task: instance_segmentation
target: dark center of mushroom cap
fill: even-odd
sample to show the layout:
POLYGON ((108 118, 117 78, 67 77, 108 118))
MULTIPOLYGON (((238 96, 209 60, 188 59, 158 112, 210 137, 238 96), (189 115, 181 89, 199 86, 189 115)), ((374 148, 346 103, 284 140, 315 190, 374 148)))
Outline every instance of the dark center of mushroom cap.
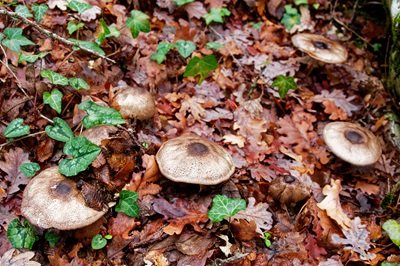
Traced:
POLYGON ((71 184, 71 183, 66 180, 64 180, 60 182, 55 185, 54 190, 56 194, 61 196, 65 196, 69 195, 72 189, 71 184))
POLYGON ((285 177, 284 175, 284 179, 285 183, 288 183, 289 184, 294 182, 295 180, 295 178, 294 177, 290 175, 286 175, 285 177))
POLYGON ((314 41, 313 44, 315 48, 320 49, 327 49, 329 48, 328 44, 324 43, 326 42, 318 41, 314 41))
POLYGON ((344 132, 344 134, 345 138, 353 144, 362 144, 366 141, 363 135, 359 131, 353 130, 348 130, 344 132))
POLYGON ((197 142, 192 142, 194 143, 190 143, 187 147, 188 149, 188 153, 193 156, 202 156, 208 153, 209 151, 209 149, 205 144, 197 142))

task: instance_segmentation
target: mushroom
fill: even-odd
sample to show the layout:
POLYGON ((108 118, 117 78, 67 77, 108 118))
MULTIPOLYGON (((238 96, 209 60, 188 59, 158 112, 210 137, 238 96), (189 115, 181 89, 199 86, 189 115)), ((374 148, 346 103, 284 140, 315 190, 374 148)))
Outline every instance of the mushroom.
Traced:
POLYGON ((80 228, 91 224, 103 216, 108 209, 104 208, 100 211, 95 210, 85 205, 85 201, 79 190, 78 190, 74 181, 66 178, 58 172, 58 167, 52 167, 43 171, 31 180, 24 190, 21 209, 22 215, 26 217, 32 224, 45 229, 50 228, 55 228, 61 230, 68 230, 80 228))
POLYGON ((178 182, 206 185, 212 185, 220 183, 229 179, 235 169, 231 155, 227 151, 217 144, 206 139, 192 134, 184 134, 182 136, 169 140, 162 145, 156 155, 156 161, 162 174, 169 179, 178 182))
POLYGON ((123 118, 132 118, 140 120, 145 120, 149 119, 154 116, 156 111, 155 102, 153 97, 150 92, 143 88, 139 87, 122 86, 116 88, 117 91, 113 98, 111 102, 111 106, 117 109, 121 114, 123 118))
POLYGON ((291 37, 293 45, 303 52, 304 52, 314 59, 327 63, 331 63, 336 64, 344 63, 347 59, 348 55, 347 51, 344 46, 335 41, 331 40, 319 35, 306 33, 299 33, 291 37))
POLYGON ((324 127, 323 134, 323 139, 329 148, 336 156, 353 165, 360 166, 364 166, 374 164, 380 157, 382 153, 382 148, 378 140, 371 131, 359 125, 348 122, 331 122, 324 127))
POLYGON ((271 183, 269 189, 269 193, 275 201, 279 201, 282 205, 287 206, 295 206, 299 202, 309 197, 310 197, 310 189, 308 188, 301 182, 296 178, 290 175, 286 175, 284 176, 280 176, 274 179, 271 183))

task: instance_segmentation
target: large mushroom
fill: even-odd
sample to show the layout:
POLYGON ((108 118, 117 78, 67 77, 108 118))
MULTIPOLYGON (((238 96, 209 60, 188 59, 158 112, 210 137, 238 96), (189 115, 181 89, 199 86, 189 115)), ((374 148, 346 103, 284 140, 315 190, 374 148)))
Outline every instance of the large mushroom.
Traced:
POLYGON ((331 63, 336 64, 344 63, 347 59, 348 53, 344 46, 337 42, 326 38, 320 35, 305 33, 299 33, 291 37, 293 45, 303 52, 304 52, 314 59, 327 63, 331 63))
POLYGON ((58 167, 52 167, 43 171, 31 180, 24 190, 21 209, 22 215, 26 217, 32 224, 45 229, 50 228, 55 228, 61 230, 70 230, 80 228, 91 224, 103 216, 107 212, 107 207, 100 211, 95 210, 85 205, 85 201, 80 191, 78 190, 74 181, 66 178, 58 172, 58 167))
POLYGON ((111 102, 111 106, 117 109, 121 114, 125 118, 132 118, 140 120, 145 120, 149 119, 154 116, 156 111, 155 102, 153 97, 150 92, 143 88, 139 87, 122 86, 116 88, 116 92, 111 102))
POLYGON ((231 155, 227 151, 217 144, 206 139, 192 134, 185 134, 181 136, 170 140, 162 145, 156 155, 156 161, 162 174, 169 179, 178 182, 206 185, 212 185, 220 183, 227 180, 233 173, 235 169, 231 155))
POLYGON ((353 165, 360 166, 364 166, 374 164, 380 157, 382 153, 382 148, 379 141, 371 131, 357 124, 346 122, 331 122, 324 127, 323 134, 323 139, 329 148, 336 156, 353 165))

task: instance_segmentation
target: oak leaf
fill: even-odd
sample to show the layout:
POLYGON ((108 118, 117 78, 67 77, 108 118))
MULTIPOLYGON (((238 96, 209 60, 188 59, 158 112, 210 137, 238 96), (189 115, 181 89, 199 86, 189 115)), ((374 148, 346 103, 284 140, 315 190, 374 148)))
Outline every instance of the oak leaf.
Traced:
POLYGON ((4 161, 0 161, 0 169, 6 173, 7 175, 5 179, 9 181, 11 184, 8 189, 8 193, 11 194, 16 192, 20 190, 19 185, 25 185, 28 183, 29 179, 20 172, 19 167, 22 163, 30 162, 28 158, 29 154, 25 152, 20 148, 10 149, 10 150, 4 154, 4 161))

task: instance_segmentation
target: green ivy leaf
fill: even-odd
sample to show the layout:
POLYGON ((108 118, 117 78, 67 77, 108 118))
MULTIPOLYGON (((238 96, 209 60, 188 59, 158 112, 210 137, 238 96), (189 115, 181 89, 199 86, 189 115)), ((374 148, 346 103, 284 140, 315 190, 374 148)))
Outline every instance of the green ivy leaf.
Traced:
POLYGON ((3 135, 7 138, 14 138, 23 136, 29 134, 30 130, 30 128, 28 125, 24 125, 23 122, 25 121, 21 118, 15 118, 17 119, 12 120, 3 131, 3 135))
POLYGON ((113 25, 109 27, 104 20, 105 19, 100 19, 100 23, 99 24, 100 30, 97 36, 96 41, 97 44, 100 45, 103 43, 106 38, 117 37, 121 34, 120 33, 118 29, 117 29, 115 25, 113 25))
POLYGON ((208 215, 209 219, 213 222, 219 222, 223 220, 224 219, 231 217, 240 211, 246 209, 246 201, 242 199, 238 199, 226 197, 225 195, 217 195, 213 198, 212 205, 212 206, 208 213, 208 215))
POLYGON ((52 120, 54 121, 54 125, 50 125, 46 126, 45 130, 47 135, 51 138, 55 139, 55 140, 63 142, 67 142, 73 138, 74 138, 74 134, 73 132, 67 123, 63 119, 56 117, 52 120))
POLYGON ((74 176, 81 172, 86 170, 89 166, 97 157, 101 153, 101 148, 91 142, 85 137, 81 136, 70 139, 67 141, 62 152, 73 157, 70 159, 63 159, 59 164, 59 172, 66 176, 74 176))
POLYGON ((84 23, 76 23, 72 21, 69 21, 67 25, 67 28, 68 32, 70 35, 84 26, 84 23))
POLYGON ((190 41, 182 40, 178 40, 175 45, 176 48, 180 55, 185 58, 189 57, 195 50, 196 49, 196 45, 194 42, 190 41))
POLYGON ((132 10, 130 13, 130 17, 126 20, 126 24, 130 30, 133 37, 133 38, 137 38, 140 32, 144 32, 146 33, 150 31, 151 27, 150 28, 149 16, 142 12, 138 10, 132 10))
POLYGON ((170 43, 162 41, 158 44, 156 52, 151 55, 150 59, 157 62, 159 64, 161 64, 166 58, 167 53, 173 48, 174 48, 174 45, 170 43))
POLYGON ((35 21, 40 22, 43 18, 48 9, 49 8, 47 4, 38 4, 34 3, 36 4, 32 4, 32 9, 34 13, 34 15, 35 21))
POLYGON ((191 59, 186 67, 184 74, 184 77, 188 77, 200 75, 199 84, 208 76, 210 72, 218 68, 218 64, 217 60, 214 55, 208 55, 202 58, 196 57, 196 56, 192 58, 191 59))
POLYGON ((97 234, 92 238, 91 245, 92 249, 97 250, 104 248, 107 244, 107 239, 102 236, 101 234, 97 234))
POLYGON ((294 0, 294 3, 297 5, 308 5, 308 0, 294 0))
POLYGON ((219 49, 224 47, 223 44, 222 44, 218 42, 209 42, 206 44, 206 48, 209 49, 219 49))
POLYGON ((89 9, 93 7, 92 5, 82 2, 75 0, 70 0, 72 1, 68 2, 67 7, 68 7, 74 11, 78 12, 80 14, 89 9))
POLYGON ((175 0, 173 1, 177 4, 176 5, 180 6, 190 3, 194 2, 194 0, 175 0))
POLYGON ((18 54, 21 50, 21 46, 34 45, 36 45, 35 44, 24 36, 22 35, 23 31, 22 28, 6 28, 3 33, 4 33, 3 39, 2 40, 2 44, 11 50, 17 52, 18 54))
POLYGON ((209 12, 205 15, 203 17, 206 23, 206 25, 208 25, 213 22, 221 23, 225 22, 224 21, 223 17, 230 16, 231 14, 231 12, 226 8, 211 8, 209 12))
POLYGON ((22 52, 22 53, 19 54, 18 62, 20 63, 25 62, 29 63, 33 63, 40 58, 46 57, 45 56, 49 53, 47 52, 42 52, 38 54, 30 54, 22 52))
POLYGON ((54 232, 52 231, 47 231, 44 236, 45 236, 46 242, 47 240, 51 248, 55 247, 55 246, 58 242, 60 238, 61 237, 54 232))
POLYGON ((399 248, 400 246, 400 225, 396 220, 390 219, 386 221, 385 222, 382 226, 382 227, 389 236, 389 237, 395 245, 396 244, 399 248))
MULTIPOLYGON (((95 52, 103 56, 105 56, 105 52, 99 47, 99 45, 93 42, 88 41, 84 41, 71 38, 68 40, 80 46, 95 52)), ((76 49, 79 49, 79 47, 76 47, 76 49)))
POLYGON ((43 100, 44 104, 47 104, 54 110, 59 114, 61 113, 62 103, 62 99, 63 95, 62 92, 57 89, 54 89, 50 92, 52 93, 46 92, 44 92, 43 95, 43 100))
POLYGON ((38 239, 32 226, 26 219, 23 224, 21 223, 18 218, 16 218, 12 220, 8 226, 7 233, 7 237, 14 248, 23 248, 32 249, 32 248, 34 244, 38 239))
POLYGON ((83 79, 74 77, 75 78, 69 78, 69 80, 68 81, 70 86, 77 90, 83 89, 88 90, 90 89, 90 87, 88 83, 84 80, 83 79))
POLYGON ((29 162, 31 163, 24 163, 19 166, 19 170, 27 177, 33 177, 36 173, 36 172, 40 170, 40 166, 39 164, 34 162, 29 162))
POLYGON ((281 22, 286 28, 286 29, 290 31, 295 25, 299 25, 301 20, 301 16, 296 8, 293 8, 291 4, 287 5, 285 5, 285 11, 283 16, 281 20, 281 22))
POLYGON ((289 90, 295 90, 297 89, 297 85, 293 77, 281 75, 279 75, 273 80, 272 85, 273 87, 277 87, 280 98, 284 98, 287 94, 289 90))
POLYGON ((16 13, 21 16, 25 18, 28 18, 33 17, 33 16, 29 10, 25 5, 17 5, 15 9, 15 13, 16 13))
POLYGON ((46 78, 53 84, 56 85, 60 85, 64 86, 68 85, 68 78, 64 76, 63 75, 48 69, 45 69, 40 72, 41 77, 46 78))
POLYGON ((112 108, 108 107, 104 107, 97 104, 91 101, 84 101, 79 105, 79 109, 86 111, 88 114, 83 118, 82 122, 85 128, 90 128, 99 125, 115 125, 124 124, 125 122, 120 113, 116 110, 112 108))
POLYGON ((138 217, 140 211, 139 207, 137 203, 138 196, 137 192, 134 192, 126 190, 122 190, 120 193, 119 201, 115 208, 115 211, 124 213, 125 214, 131 217, 138 217))

